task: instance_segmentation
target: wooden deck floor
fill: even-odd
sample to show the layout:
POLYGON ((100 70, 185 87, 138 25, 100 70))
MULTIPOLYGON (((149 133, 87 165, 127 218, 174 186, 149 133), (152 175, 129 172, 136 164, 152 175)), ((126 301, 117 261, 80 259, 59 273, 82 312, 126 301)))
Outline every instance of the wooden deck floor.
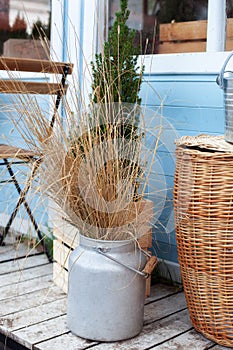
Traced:
POLYGON ((152 285, 151 296, 145 300, 145 311, 144 328, 140 335, 130 340, 114 343, 103 343, 87 341, 71 334, 66 327, 66 295, 52 283, 52 264, 49 264, 45 255, 39 254, 34 251, 29 252, 27 247, 21 244, 16 247, 13 243, 9 243, 0 248, 0 344, 0 349, 6 348, 21 350, 25 349, 42 350, 78 350, 83 349, 104 350, 113 350, 117 349, 138 350, 152 349, 161 350, 194 350, 209 349, 218 350, 229 349, 215 344, 196 332, 191 326, 186 305, 184 294, 179 288, 160 284, 152 285), (8 344, 5 348, 3 344, 8 344))

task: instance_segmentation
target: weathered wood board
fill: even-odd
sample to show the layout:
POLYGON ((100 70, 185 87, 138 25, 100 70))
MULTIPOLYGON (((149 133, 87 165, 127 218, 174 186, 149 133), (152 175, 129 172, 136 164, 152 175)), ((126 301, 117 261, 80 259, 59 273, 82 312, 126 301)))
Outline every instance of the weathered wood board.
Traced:
POLYGON ((113 350, 117 349, 138 350, 152 349, 165 350, 177 349, 182 350, 203 350, 209 348, 216 350, 224 350, 229 348, 222 347, 213 343, 194 330, 191 325, 184 295, 181 287, 177 286, 158 284, 152 286, 150 296, 145 301, 144 326, 142 332, 135 338, 119 342, 103 343, 82 339, 72 334, 66 326, 66 308, 67 296, 52 281, 53 266, 47 262, 47 258, 42 255, 32 256, 25 259, 14 259, 7 261, 2 254, 4 263, 0 261, 0 332, 5 338, 6 344, 9 339, 20 345, 26 349, 45 350, 78 350, 91 348, 95 350, 113 350))
MULTIPOLYGON (((206 51, 207 24, 207 20, 197 20, 199 21, 177 22, 173 22, 164 24, 160 24, 160 30, 159 28, 160 35, 159 54, 172 53, 197 52, 202 52, 206 51)), ((233 21, 232 17, 227 19, 226 34, 226 50, 229 51, 233 49, 233 40, 232 42, 233 32, 232 28, 233 26, 233 21)))

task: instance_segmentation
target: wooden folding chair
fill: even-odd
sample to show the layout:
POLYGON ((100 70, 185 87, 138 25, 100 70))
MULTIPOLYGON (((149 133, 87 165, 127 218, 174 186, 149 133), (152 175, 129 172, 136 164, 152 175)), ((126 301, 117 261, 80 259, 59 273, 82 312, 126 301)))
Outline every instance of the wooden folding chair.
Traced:
MULTIPOLYGON (((56 96, 54 111, 50 123, 51 130, 53 127, 55 122, 56 114, 60 104, 62 96, 66 93, 67 89, 66 78, 67 80, 67 75, 72 73, 73 66, 71 63, 59 62, 55 62, 48 60, 25 59, 1 57, 0 60, 0 70, 6 70, 9 72, 24 72, 56 74, 61 76, 61 80, 60 83, 47 81, 44 82, 30 81, 30 79, 24 80, 17 78, 17 84, 15 78, 11 79, 11 74, 8 74, 9 78, 5 79, 0 79, 0 93, 5 94, 25 94, 52 95, 56 96)), ((10 175, 11 180, 14 184, 19 195, 17 203, 0 237, 0 246, 4 243, 4 239, 8 233, 21 205, 23 204, 36 231, 39 239, 50 261, 52 260, 43 238, 43 236, 34 217, 27 201, 26 200, 26 195, 30 188, 31 183, 42 160, 41 156, 32 152, 32 151, 3 144, 0 144, 0 158, 2 161, 0 165, 6 167, 10 175), (34 164, 30 176, 30 178, 23 189, 20 186, 17 180, 12 167, 13 164, 25 164, 30 162, 34 164)))

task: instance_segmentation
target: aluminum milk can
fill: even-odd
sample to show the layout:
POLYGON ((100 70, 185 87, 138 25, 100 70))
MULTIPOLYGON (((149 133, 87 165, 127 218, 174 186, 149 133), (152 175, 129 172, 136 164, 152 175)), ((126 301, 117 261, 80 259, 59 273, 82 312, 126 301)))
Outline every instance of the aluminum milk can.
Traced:
POLYGON ((102 341, 117 341, 133 337, 139 333, 142 329, 143 324, 146 276, 142 270, 145 266, 146 260, 144 253, 140 250, 135 242, 130 240, 122 241, 117 241, 97 240, 85 237, 80 235, 80 244, 71 254, 69 260, 69 285, 68 294, 67 317, 68 328, 75 334, 86 339, 102 341))
POLYGON ((231 52, 224 63, 224 64, 217 78, 217 82, 221 89, 223 89, 224 93, 225 116, 225 128, 224 137, 225 141, 232 143, 233 143, 233 72, 229 71, 225 71, 227 64, 232 56, 233 56, 233 52, 231 52))

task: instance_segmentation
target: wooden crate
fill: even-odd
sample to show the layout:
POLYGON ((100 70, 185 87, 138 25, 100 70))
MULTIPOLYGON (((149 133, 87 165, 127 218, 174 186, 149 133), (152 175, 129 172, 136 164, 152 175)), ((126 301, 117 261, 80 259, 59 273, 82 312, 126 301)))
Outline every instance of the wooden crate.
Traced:
MULTIPOLYGON (((159 52, 160 54, 173 53, 198 52, 202 52, 206 51, 207 25, 207 20, 198 20, 200 21, 180 22, 176 22, 161 24, 159 29, 160 33, 159 52)), ((231 51, 233 48, 233 18, 227 18, 226 37, 226 51, 231 51)))
MULTIPOLYGON (((53 254, 54 258, 53 269, 53 279, 55 284, 59 287, 66 293, 68 292, 68 262, 69 256, 72 250, 77 247, 79 243, 78 236, 78 230, 57 215, 54 219, 54 233, 55 239, 53 245, 53 254)), ((147 227, 149 228, 144 235, 138 240, 140 247, 146 251, 152 246, 152 228, 147 227)), ((146 201, 145 210, 146 214, 145 214, 144 219, 145 221, 149 214, 151 217, 153 213, 153 203, 150 201, 146 201)), ((150 287, 151 281, 150 276, 146 282, 146 296, 150 296, 150 287)))

